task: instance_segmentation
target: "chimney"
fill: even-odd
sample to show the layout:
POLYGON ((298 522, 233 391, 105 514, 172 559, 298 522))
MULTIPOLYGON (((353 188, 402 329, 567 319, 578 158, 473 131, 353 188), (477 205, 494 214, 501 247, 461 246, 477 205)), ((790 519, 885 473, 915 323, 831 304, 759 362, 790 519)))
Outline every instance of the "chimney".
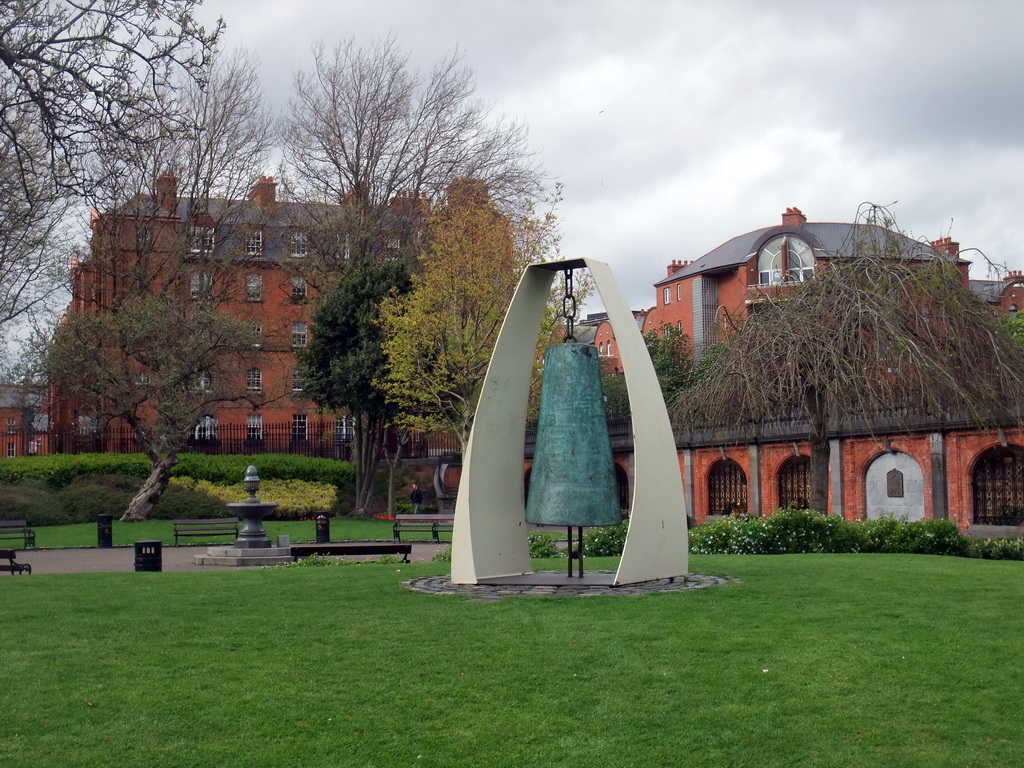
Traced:
POLYGON ((276 183, 272 177, 266 176, 261 176, 254 184, 249 194, 249 200, 255 201, 260 207, 266 207, 276 202, 276 183))
POLYGON ((1004 278, 1003 277, 1004 282, 1012 283, 1013 282, 1021 281, 1024 276, 1020 270, 1010 270, 1004 278))
POLYGON ((174 214, 177 207, 177 191, 178 183, 175 175, 172 171, 164 170, 155 181, 155 205, 158 212, 162 212, 168 214, 174 214))
POLYGON ((952 241, 950 237, 945 237, 931 242, 932 247, 937 251, 946 255, 953 259, 958 258, 960 243, 952 241))
POLYGON ((782 215, 782 225, 789 227, 801 227, 807 220, 805 215, 798 208, 794 207, 791 208, 787 207, 785 212, 782 215))
POLYGON ((683 262, 673 259, 667 267, 667 277, 671 277, 673 275, 678 271, 683 268, 684 264, 683 262))

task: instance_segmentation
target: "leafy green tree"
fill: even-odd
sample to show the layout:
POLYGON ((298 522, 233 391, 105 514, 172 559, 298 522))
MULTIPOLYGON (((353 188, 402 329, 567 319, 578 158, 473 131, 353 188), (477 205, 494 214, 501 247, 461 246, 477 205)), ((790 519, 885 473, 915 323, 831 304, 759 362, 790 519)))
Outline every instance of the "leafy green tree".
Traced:
MULTIPOLYGON (((667 325, 659 331, 652 330, 642 336, 660 384, 661 391, 666 403, 671 403, 683 389, 692 383, 695 371, 688 337, 675 326, 667 325)), ((602 376, 602 383, 606 399, 606 411, 611 415, 622 415, 630 413, 628 394, 626 390, 624 378, 621 373, 605 372, 602 376)))
POLYGON ((385 427, 393 421, 397 411, 379 385, 380 375, 387 365, 383 350, 384 336, 380 321, 380 304, 388 298, 408 292, 412 285, 408 265, 402 260, 380 260, 361 258, 341 271, 312 316, 310 343, 298 353, 305 384, 304 389, 320 407, 334 411, 346 411, 355 418, 354 453, 356 467, 355 510, 357 514, 367 514, 373 493, 374 474, 382 453, 385 427))
POLYGON ((218 311, 212 302, 183 301, 167 293, 130 295, 109 311, 77 313, 67 316, 57 329, 47 362, 51 381, 59 382, 59 395, 84 404, 78 414, 98 428, 113 420, 131 428, 138 445, 152 463, 151 474, 129 504, 121 519, 126 521, 143 520, 167 487, 172 467, 178 462, 178 455, 203 418, 228 403, 253 400, 238 372, 248 366, 253 342, 247 325, 218 311))
POLYGON ((388 397, 404 411, 407 419, 425 427, 441 427, 458 437, 464 450, 472 426, 479 394, 506 311, 525 266, 538 255, 535 248, 522 248, 525 239, 515 233, 525 222, 499 213, 481 182, 461 180, 450 189, 447 202, 429 218, 431 244, 420 260, 421 272, 413 278, 413 292, 385 300, 380 310, 386 337, 383 347, 388 361, 387 372, 380 382, 388 397))
POLYGON ((677 423, 690 427, 745 426, 787 418, 806 420, 809 434, 811 507, 823 513, 828 508, 829 431, 852 417, 873 425, 881 419, 911 429, 909 416, 924 416, 940 425, 952 419, 965 419, 979 427, 1018 420, 1018 404, 1024 400, 1024 349, 1014 344, 1004 324, 968 289, 956 264, 940 255, 922 255, 920 244, 896 231, 886 210, 871 206, 859 218, 858 237, 845 253, 833 254, 806 282, 763 293, 751 314, 708 362, 702 381, 678 394, 673 410, 677 423))

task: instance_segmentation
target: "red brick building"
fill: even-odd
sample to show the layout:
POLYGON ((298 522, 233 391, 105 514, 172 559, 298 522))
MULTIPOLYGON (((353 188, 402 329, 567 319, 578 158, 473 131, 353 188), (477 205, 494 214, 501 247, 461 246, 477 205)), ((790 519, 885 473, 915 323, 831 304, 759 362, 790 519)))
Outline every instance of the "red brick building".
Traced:
MULTIPOLYGON (((848 428, 831 436, 830 512, 852 519, 894 514, 909 518, 949 517, 962 527, 1024 525, 1024 432, 1014 429, 984 434, 965 425, 942 429, 923 422, 909 435, 893 420, 892 424, 875 424, 872 430, 848 428)), ((786 285, 812 278, 815 267, 833 254, 847 252, 856 238, 867 236, 903 237, 886 231, 866 232, 863 224, 811 223, 798 208, 788 208, 780 224, 738 235, 698 259, 671 261, 666 276, 654 284, 656 304, 643 314, 643 332, 674 326, 691 339, 696 359, 734 323, 744 318, 764 292, 786 290, 786 285)), ((786 504, 806 505, 809 494, 809 451, 804 424, 795 422, 761 425, 757 434, 712 430, 677 435, 680 468, 695 521, 736 511, 763 515, 786 504)), ((1001 314, 1013 314, 1024 305, 1024 274, 1012 273, 1003 281, 971 281, 968 276, 969 263, 960 257, 959 244, 948 238, 925 243, 903 238, 902 251, 912 257, 954 259, 965 284, 1001 314)), ((598 327, 594 342, 614 356, 614 339, 598 327)), ((629 452, 629 441, 619 441, 620 451, 629 452)))

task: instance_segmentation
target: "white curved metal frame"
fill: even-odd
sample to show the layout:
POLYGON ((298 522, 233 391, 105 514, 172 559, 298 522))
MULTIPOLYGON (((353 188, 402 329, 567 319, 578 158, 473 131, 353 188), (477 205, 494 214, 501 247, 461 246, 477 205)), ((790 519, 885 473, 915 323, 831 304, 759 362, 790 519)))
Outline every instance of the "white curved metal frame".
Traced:
POLYGON ((688 566, 687 510, 675 441, 657 378, 636 322, 607 264, 590 258, 533 264, 526 269, 504 320, 486 375, 465 457, 456 506, 452 559, 452 582, 473 585, 484 579, 529 574, 531 566, 527 542, 523 485, 525 424, 533 358, 545 306, 555 274, 569 268, 587 267, 602 299, 615 335, 631 405, 634 442, 634 476, 629 528, 621 561, 612 583, 617 585, 686 575, 688 566))

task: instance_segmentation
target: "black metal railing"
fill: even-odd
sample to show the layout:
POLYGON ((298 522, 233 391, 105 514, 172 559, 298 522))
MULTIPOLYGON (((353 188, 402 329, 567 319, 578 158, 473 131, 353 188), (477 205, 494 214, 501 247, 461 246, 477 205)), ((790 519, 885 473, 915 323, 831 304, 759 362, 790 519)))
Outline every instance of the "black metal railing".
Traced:
MULTIPOLYGON (((198 430, 188 438, 184 452, 218 455, 243 455, 277 453, 346 460, 351 459, 352 433, 331 419, 309 420, 303 427, 289 423, 273 423, 256 426, 223 424, 198 430)), ((125 427, 109 427, 104 429, 31 431, 13 429, 0 436, 0 456, 19 456, 48 454, 113 453, 136 453, 140 451, 132 429, 125 427)), ((423 459, 456 454, 460 451, 459 441, 450 434, 414 432, 404 442, 401 455, 402 459, 423 459)), ((398 438, 392 429, 386 434, 385 449, 393 454, 398 438)))

